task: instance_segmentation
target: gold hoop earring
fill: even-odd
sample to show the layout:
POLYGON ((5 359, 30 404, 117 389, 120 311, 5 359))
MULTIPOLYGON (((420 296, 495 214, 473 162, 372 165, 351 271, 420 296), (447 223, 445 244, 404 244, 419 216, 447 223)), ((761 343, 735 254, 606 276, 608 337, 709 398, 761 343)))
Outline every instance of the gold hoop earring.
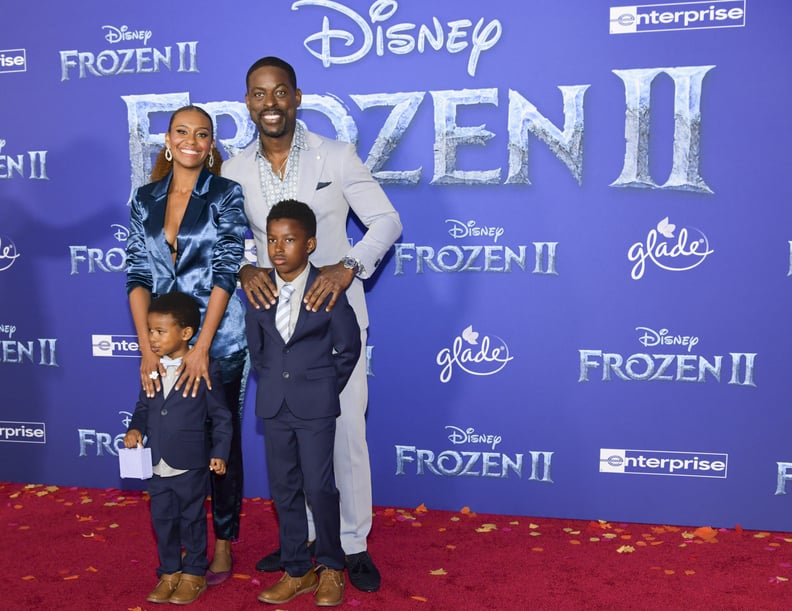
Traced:
POLYGON ((213 152, 210 152, 210 154, 207 159, 208 167, 213 167, 214 163, 214 161, 213 152))
POLYGON ((173 157, 170 148, 166 148, 165 155, 165 159, 169 162, 171 162, 173 157))

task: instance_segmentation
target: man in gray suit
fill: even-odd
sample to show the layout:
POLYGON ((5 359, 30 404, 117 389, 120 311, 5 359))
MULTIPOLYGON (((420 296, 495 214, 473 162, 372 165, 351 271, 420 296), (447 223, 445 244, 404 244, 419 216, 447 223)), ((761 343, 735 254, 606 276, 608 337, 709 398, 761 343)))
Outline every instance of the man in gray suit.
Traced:
MULTIPOLYGON (((359 158, 351 144, 328 139, 311 132, 296 117, 302 94, 297 85, 295 72, 291 65, 277 57, 264 57, 253 64, 247 72, 245 101, 252 120, 257 125, 259 138, 236 156, 223 164, 223 175, 242 184, 245 196, 245 210, 257 247, 257 266, 247 265, 240 269, 240 281, 250 303, 257 307, 271 308, 276 302, 276 288, 268 272, 272 266, 267 255, 266 218, 271 207, 284 199, 296 199, 309 204, 317 218, 317 248, 310 261, 322 271, 305 293, 305 307, 316 312, 329 296, 328 309, 333 307, 338 296, 344 291, 355 312, 361 331, 361 345, 366 346, 368 319, 362 280, 371 276, 403 229, 399 217, 382 189, 359 158), (345 227, 350 209, 367 229, 362 239, 351 247, 345 227)), ((367 550, 367 538, 372 522, 371 476, 365 426, 367 404, 366 353, 364 349, 349 381, 341 394, 341 414, 337 421, 334 461, 337 486, 340 494, 341 540, 351 584, 362 591, 376 591, 380 585, 380 575, 367 550)), ((257 570, 276 571, 280 569, 280 549, 259 560, 257 570)), ((309 512, 309 544, 315 533, 309 512)))

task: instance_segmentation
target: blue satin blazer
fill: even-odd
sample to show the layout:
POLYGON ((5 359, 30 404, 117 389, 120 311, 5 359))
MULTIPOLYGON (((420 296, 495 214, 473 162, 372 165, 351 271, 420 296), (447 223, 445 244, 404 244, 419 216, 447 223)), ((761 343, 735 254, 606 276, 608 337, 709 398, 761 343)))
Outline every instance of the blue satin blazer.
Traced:
POLYGON ((241 186, 235 182, 215 175, 203 168, 197 180, 178 232, 177 241, 177 255, 175 265, 164 234, 164 221, 169 187, 172 173, 161 180, 138 188, 131 202, 130 232, 126 246, 127 264, 127 293, 140 286, 151 292, 152 298, 171 291, 179 291, 192 295, 200 303, 202 320, 213 288, 218 285, 232 296, 212 344, 209 356, 220 359, 246 347, 244 308, 236 292, 237 272, 244 253, 244 236, 247 226, 241 186))

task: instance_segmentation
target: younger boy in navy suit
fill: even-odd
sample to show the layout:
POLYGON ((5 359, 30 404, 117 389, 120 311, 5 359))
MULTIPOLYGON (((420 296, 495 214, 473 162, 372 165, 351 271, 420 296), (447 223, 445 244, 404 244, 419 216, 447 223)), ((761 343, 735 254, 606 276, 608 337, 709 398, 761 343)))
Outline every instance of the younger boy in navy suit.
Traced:
POLYGON ((269 257, 275 269, 271 274, 279 292, 278 308, 260 309, 248 308, 246 320, 248 341, 252 364, 258 374, 256 414, 263 419, 270 490, 279 518, 281 561, 285 571, 281 579, 258 596, 259 601, 280 605, 305 592, 315 592, 316 606, 334 606, 343 603, 345 558, 340 539, 339 495, 335 482, 333 460, 336 419, 340 413, 339 395, 353 371, 361 350, 360 330, 354 313, 343 292, 329 312, 324 306, 315 313, 302 305, 305 286, 311 286, 320 271, 309 263, 309 256, 316 247, 316 217, 309 206, 295 200, 284 200, 273 206, 267 218, 267 245, 269 257), (311 506, 316 528, 315 555, 317 566, 313 567, 308 545, 306 502, 311 506))
POLYGON ((210 361, 211 390, 202 382, 196 397, 170 391, 178 378, 181 359, 189 349, 189 342, 200 326, 200 311, 195 299, 183 293, 173 292, 159 296, 151 302, 148 311, 149 338, 152 351, 160 355, 167 372, 163 379, 162 389, 149 399, 142 389, 124 441, 126 448, 133 448, 142 443, 145 435, 152 451, 153 475, 148 485, 153 526, 156 534, 160 565, 157 570, 159 582, 146 601, 156 603, 190 604, 206 589, 205 573, 208 566, 207 553, 207 524, 205 503, 211 470, 220 475, 224 474, 232 436, 231 414, 226 405, 218 366, 210 361), (211 450, 207 420, 211 423, 211 450))

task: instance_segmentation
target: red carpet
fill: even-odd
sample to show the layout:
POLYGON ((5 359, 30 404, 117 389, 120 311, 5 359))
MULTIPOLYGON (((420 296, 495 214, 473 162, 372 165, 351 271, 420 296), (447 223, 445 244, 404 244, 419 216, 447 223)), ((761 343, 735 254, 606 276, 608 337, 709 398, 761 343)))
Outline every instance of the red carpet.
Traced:
MULTIPOLYGON (((420 508, 408 510, 377 508, 369 548, 383 575, 382 590, 368 595, 348 586, 344 607, 365 610, 566 610, 593 609, 792 610, 792 534, 688 527, 658 526, 475 514, 465 508, 456 513, 420 508)), ((0 537, 3 585, 0 609, 117 610, 168 609, 176 606, 145 603, 145 597, 155 584, 156 553, 145 494, 136 492, 0 483, 0 537)), ((257 594, 280 576, 255 572, 255 561, 277 545, 277 530, 270 502, 260 499, 245 500, 241 541, 234 545, 235 571, 233 579, 206 591, 190 610, 283 609, 296 611, 316 608, 309 594, 277 607, 257 602, 257 594)))

